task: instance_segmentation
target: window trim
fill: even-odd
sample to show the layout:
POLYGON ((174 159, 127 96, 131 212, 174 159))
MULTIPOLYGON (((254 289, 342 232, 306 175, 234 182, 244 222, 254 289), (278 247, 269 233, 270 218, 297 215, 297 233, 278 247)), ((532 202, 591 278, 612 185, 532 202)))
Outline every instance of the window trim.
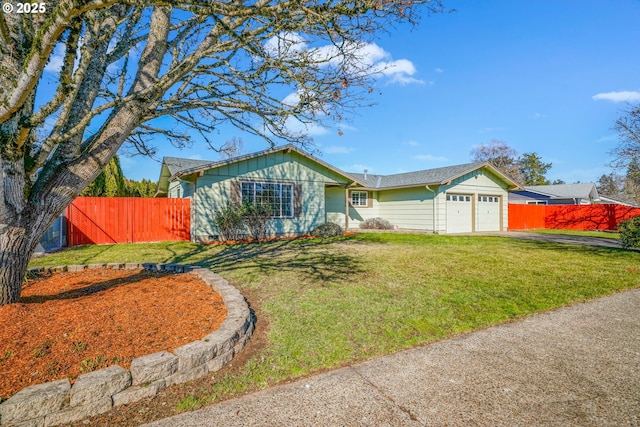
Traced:
POLYGON ((263 185, 265 184, 269 185, 280 186, 278 192, 275 196, 279 201, 279 207, 280 215, 271 215, 270 218, 279 219, 288 219, 295 218, 296 200, 295 191, 296 193, 296 186, 294 182, 278 181, 243 180, 240 180, 240 203, 243 204, 246 202, 251 203, 255 203, 256 199, 256 188, 257 184, 263 185), (284 207, 286 202, 283 198, 283 187, 285 186, 289 187, 289 215, 281 215, 285 211, 284 207), (245 195, 243 188, 245 184, 251 184, 253 189, 252 192, 251 200, 245 202, 245 195))
POLYGON ((355 191, 351 191, 350 194, 350 202, 351 206, 363 208, 365 208, 369 207, 369 191, 357 190, 355 191), (354 196, 357 194, 361 195, 358 198, 358 203, 354 203, 354 196), (362 198, 362 194, 366 195, 365 196, 364 200, 364 204, 362 203, 363 199, 362 198))

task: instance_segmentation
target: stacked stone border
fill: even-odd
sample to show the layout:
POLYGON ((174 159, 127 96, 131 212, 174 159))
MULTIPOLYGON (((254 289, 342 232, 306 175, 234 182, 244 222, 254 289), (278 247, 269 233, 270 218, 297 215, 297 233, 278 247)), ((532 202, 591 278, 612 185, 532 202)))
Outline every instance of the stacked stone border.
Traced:
POLYGON ((0 404, 0 425, 4 427, 45 427, 71 423, 106 412, 115 407, 155 396, 163 388, 197 379, 222 368, 245 346, 255 327, 255 317, 241 293, 220 276, 205 268, 178 264, 134 263, 109 263, 105 264, 75 265, 31 269, 29 273, 36 275, 51 272, 76 271, 101 268, 116 269, 143 269, 149 271, 160 271, 195 274, 221 296, 227 309, 227 317, 217 330, 202 338, 175 349, 173 353, 163 351, 133 359, 129 371, 117 365, 78 376, 73 386, 65 379, 27 387, 0 404))

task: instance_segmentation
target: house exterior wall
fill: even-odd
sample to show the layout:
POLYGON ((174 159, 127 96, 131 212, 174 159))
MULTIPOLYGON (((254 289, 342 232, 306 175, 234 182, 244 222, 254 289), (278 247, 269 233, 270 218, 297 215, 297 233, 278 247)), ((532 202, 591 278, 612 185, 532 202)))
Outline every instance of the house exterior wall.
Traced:
POLYGON ((516 191, 509 193, 509 203, 516 204, 526 204, 535 201, 542 201, 549 205, 585 205, 592 204, 591 200, 579 197, 573 198, 555 198, 553 199, 549 196, 544 195, 529 191, 516 191))
MULTIPOLYGON (((349 203, 349 228, 358 228, 361 222, 370 218, 380 217, 380 208, 381 204, 378 199, 380 192, 376 191, 367 191, 368 194, 369 207, 359 206, 354 206, 349 203)), ((366 191, 362 189, 354 188, 349 191, 366 191)))
POLYGON ((169 183, 168 192, 167 196, 170 198, 174 198, 191 197, 195 190, 195 185, 187 181, 177 179, 169 183))
POLYGON ((389 220, 392 224, 400 228, 433 230, 434 222, 434 192, 427 190, 425 186, 411 188, 383 191, 380 196, 382 217, 389 220))
POLYGON ((446 193, 471 195, 473 205, 472 209, 473 215, 472 219, 474 230, 478 229, 480 221, 479 213, 476 208, 478 196, 500 196, 501 228, 506 231, 508 220, 507 201, 508 193, 505 187, 500 183, 500 179, 487 170, 477 170, 453 180, 450 184, 437 187, 433 185, 430 191, 424 186, 376 191, 370 191, 368 195, 373 196, 373 204, 371 208, 356 207, 350 206, 349 228, 357 228, 360 222, 368 218, 381 217, 401 229, 412 229, 425 230, 441 233, 447 233, 447 210, 446 193))
MULTIPOLYGON (((474 216, 473 221, 473 231, 478 230, 479 220, 477 206, 477 200, 478 196, 496 196, 500 197, 502 230, 505 231, 508 225, 508 192, 506 188, 499 183, 499 178, 489 171, 484 169, 480 169, 464 175, 452 181, 450 185, 441 186, 440 191, 443 193, 448 193, 469 194, 474 196, 472 200, 474 216)), ((445 206, 444 225, 440 230, 446 230, 446 194, 445 197, 441 197, 440 202, 445 206)))
POLYGON ((325 187, 325 209, 326 215, 325 222, 331 222, 340 225, 341 227, 345 227, 345 217, 346 199, 345 188, 341 187, 325 187))
MULTIPOLYGON (((304 234, 326 221, 325 200, 325 183, 346 183, 346 179, 338 173, 294 152, 282 151, 247 159, 205 171, 197 180, 193 204, 194 215, 192 235, 195 240, 202 241, 215 239, 220 234, 214 224, 214 216, 217 211, 228 206, 232 202, 231 191, 232 182, 244 181, 278 182, 295 184, 294 190, 300 190, 301 203, 299 215, 289 218, 274 218, 269 221, 268 228, 271 235, 295 235, 304 234)), ((332 206, 337 202, 332 201, 332 206)))

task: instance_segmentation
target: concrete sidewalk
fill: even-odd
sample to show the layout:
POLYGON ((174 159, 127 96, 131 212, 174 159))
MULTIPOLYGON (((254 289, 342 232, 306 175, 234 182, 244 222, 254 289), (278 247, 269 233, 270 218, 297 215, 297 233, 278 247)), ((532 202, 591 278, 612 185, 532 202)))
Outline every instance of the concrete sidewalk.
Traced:
POLYGON ((574 426, 640 426, 640 288, 594 301, 535 316, 522 321, 492 328, 315 376, 149 424, 151 426, 428 426, 531 426, 535 425, 574 426))

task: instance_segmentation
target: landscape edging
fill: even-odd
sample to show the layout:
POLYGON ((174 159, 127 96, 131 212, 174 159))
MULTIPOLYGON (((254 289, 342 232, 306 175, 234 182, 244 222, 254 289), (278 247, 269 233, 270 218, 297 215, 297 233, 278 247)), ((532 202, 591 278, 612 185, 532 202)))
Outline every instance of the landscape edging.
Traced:
POLYGON ((59 266, 46 268, 42 267, 29 270, 30 275, 46 272, 77 271, 100 268, 123 269, 143 269, 149 271, 162 271, 195 274, 221 296, 227 309, 227 316, 218 329, 200 339, 174 349, 173 353, 163 351, 133 359, 130 371, 116 365, 78 376, 72 387, 69 378, 26 387, 0 404, 0 427, 49 427, 74 422, 109 411, 115 407, 155 396, 163 388, 197 379, 222 368, 245 346, 255 327, 255 317, 241 293, 222 277, 205 268, 189 265, 153 263, 106 263, 99 264, 59 266))

